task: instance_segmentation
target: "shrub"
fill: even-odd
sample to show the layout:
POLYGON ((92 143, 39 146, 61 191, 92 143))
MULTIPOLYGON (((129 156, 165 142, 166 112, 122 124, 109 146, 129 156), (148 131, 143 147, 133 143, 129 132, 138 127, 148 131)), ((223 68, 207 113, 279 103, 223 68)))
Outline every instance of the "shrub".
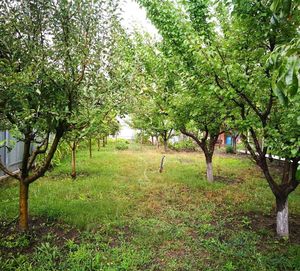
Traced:
POLYGON ((234 153, 234 150, 232 146, 226 146, 226 153, 232 153, 230 154, 234 153))
POLYGON ((135 142, 137 143, 141 143, 145 145, 150 145, 151 141, 150 143, 150 136, 147 134, 143 134, 139 133, 137 134, 136 134, 135 138, 135 142))
POLYGON ((121 142, 125 144, 129 145, 130 143, 128 140, 124 139, 119 139, 118 138, 117 143, 121 142))
POLYGON ((116 144, 116 149, 119 150, 125 150, 129 148, 128 145, 130 143, 127 143, 122 140, 123 141, 118 141, 116 144))
POLYGON ((121 143, 119 142, 126 144, 130 144, 130 140, 125 139, 121 138, 116 138, 118 139, 114 138, 108 138, 108 143, 114 144, 121 143))
POLYGON ((169 148, 177 151, 196 151, 196 147, 195 143, 191 140, 183 140, 185 141, 181 141, 173 143, 174 144, 169 144, 169 148))

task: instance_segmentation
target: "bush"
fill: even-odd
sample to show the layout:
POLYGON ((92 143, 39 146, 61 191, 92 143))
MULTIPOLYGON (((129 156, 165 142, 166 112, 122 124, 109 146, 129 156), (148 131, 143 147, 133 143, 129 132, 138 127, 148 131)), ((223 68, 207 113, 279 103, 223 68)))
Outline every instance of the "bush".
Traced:
POLYGON ((169 148, 177 151, 196 151, 196 147, 195 143, 191 140, 184 140, 186 141, 181 141, 173 143, 174 144, 169 144, 169 148))
POLYGON ((150 137, 148 134, 143 134, 140 133, 136 134, 135 138, 135 142, 137 143, 141 143, 145 145, 150 145, 151 142, 150 137))
POLYGON ((233 154, 234 152, 234 150, 232 146, 226 146, 226 153, 228 153, 233 154))
POLYGON ((128 145, 130 143, 127 143, 122 140, 123 141, 118 141, 116 144, 116 149, 119 150, 125 150, 129 148, 128 145))
POLYGON ((131 143, 127 140, 125 139, 117 139, 117 143, 121 142, 128 145, 131 143))
POLYGON ((130 140, 125 139, 121 138, 108 138, 108 143, 114 144, 121 143, 119 142, 126 144, 130 144, 130 140))

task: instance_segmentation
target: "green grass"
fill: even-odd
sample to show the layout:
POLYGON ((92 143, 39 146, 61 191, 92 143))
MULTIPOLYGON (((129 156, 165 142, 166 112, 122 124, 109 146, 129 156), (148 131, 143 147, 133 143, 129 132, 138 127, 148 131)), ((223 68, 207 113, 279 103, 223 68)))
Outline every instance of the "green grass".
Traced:
MULTIPOLYGON (((131 144, 128 150, 117 151, 114 144, 110 144, 105 148, 93 152, 93 159, 89 158, 88 151, 82 148, 78 153, 78 177, 74 182, 70 177, 70 160, 68 156, 58 167, 30 186, 30 213, 32 217, 43 218, 45 222, 33 229, 29 237, 15 233, 3 234, 0 243, 0 270, 158 270, 300 270, 300 246, 295 242, 280 241, 275 238, 272 230, 266 226, 255 227, 265 219, 272 219, 269 215, 273 213, 274 199, 259 170, 248 159, 231 156, 216 155, 214 159, 214 171, 217 181, 210 185, 205 179, 205 165, 203 155, 198 153, 167 153, 163 174, 158 173, 162 154, 154 148, 131 144), (74 236, 67 236, 74 228, 81 231, 74 236), (34 243, 38 235, 40 240, 34 243), (39 229, 43 229, 43 233, 39 233, 39 229)), ((18 215, 18 188, 15 181, 0 187, 0 221, 9 221, 18 215)), ((300 195, 299 190, 291 195, 289 206, 291 215, 300 216, 300 195)))

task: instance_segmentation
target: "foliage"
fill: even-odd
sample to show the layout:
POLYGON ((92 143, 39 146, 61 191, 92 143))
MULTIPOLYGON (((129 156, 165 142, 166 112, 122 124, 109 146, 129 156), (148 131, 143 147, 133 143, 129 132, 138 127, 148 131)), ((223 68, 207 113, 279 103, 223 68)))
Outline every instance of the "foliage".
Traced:
POLYGON ((191 140, 180 140, 180 141, 172 143, 169 143, 169 147, 174 150, 179 151, 196 151, 196 147, 195 143, 191 140))
MULTIPOLYGON (((62 141, 58 147, 54 156, 51 162, 52 167, 54 167, 60 165, 65 158, 67 157, 70 152, 69 151, 69 147, 67 143, 68 142, 62 141)), ((37 165, 39 164, 39 160, 37 160, 37 165)))
POLYGON ((140 130, 142 131, 136 133, 135 136, 135 142, 138 143, 146 144, 150 144, 150 136, 152 136, 143 130, 140 130))
POLYGON ((230 154, 234 153, 234 148, 231 146, 226 146, 226 153, 230 153, 230 154))
MULTIPOLYGON (((274 70, 273 75, 273 88, 276 94, 282 103, 287 104, 289 100, 298 95, 299 97, 300 87, 300 80, 299 76, 300 72, 300 42, 299 31, 295 38, 285 44, 278 46, 272 54, 269 59, 269 63, 270 67, 274 70)), ((297 11, 300 7, 299 1, 293 0, 273 0, 271 7, 270 7, 273 13, 272 22, 273 26, 274 25, 288 21, 297 21, 297 11)), ((298 117, 298 123, 300 123, 300 117, 298 117)))
POLYGON ((115 146, 117 150, 126 150, 130 147, 128 146, 129 142, 125 140, 120 140, 120 139, 116 142, 116 146, 115 146))
POLYGON ((299 94, 300 88, 300 80, 299 76, 300 72, 300 38, 296 38, 291 40, 290 44, 286 45, 278 46, 274 52, 269 59, 269 63, 270 67, 274 69, 273 76, 273 87, 274 91, 280 100, 283 104, 287 105, 289 100, 293 100, 299 94))
POLYGON ((135 79, 135 98, 134 105, 131 110, 131 126, 149 137, 160 137, 164 143, 166 149, 168 140, 173 136, 174 122, 172 118, 170 118, 168 110, 170 106, 170 97, 174 91, 174 75, 171 70, 175 67, 163 55, 160 50, 161 45, 156 43, 149 36, 145 35, 136 34, 134 46, 137 62, 135 67, 137 70, 138 75, 135 79))

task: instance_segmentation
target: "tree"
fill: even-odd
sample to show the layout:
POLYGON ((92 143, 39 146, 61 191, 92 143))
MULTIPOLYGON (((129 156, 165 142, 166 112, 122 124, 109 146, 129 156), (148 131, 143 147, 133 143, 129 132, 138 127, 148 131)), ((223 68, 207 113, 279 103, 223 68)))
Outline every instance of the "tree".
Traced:
POLYGON ((223 93, 229 89, 230 99, 235 101, 239 112, 236 119, 243 141, 255 162, 261 168, 268 183, 276 199, 277 211, 277 235, 282 236, 288 236, 288 195, 297 188, 298 184, 296 174, 300 157, 299 141, 300 135, 297 123, 297 97, 288 109, 278 103, 274 96, 276 92, 276 87, 272 82, 271 72, 269 67, 264 63, 277 46, 292 39, 296 32, 295 23, 299 26, 299 20, 273 26, 270 22, 271 13, 268 6, 263 6, 257 3, 253 5, 253 1, 248 1, 243 4, 234 5, 231 21, 225 27, 229 29, 224 31, 225 36, 232 36, 226 41, 222 38, 223 50, 218 53, 225 73, 221 76, 224 84, 219 86, 223 93), (281 180, 271 172, 267 157, 268 152, 286 159, 283 166, 281 180), (254 28, 256 33, 240 35, 254 28), (254 19, 253 15, 259 10, 260 14, 254 19), (249 132, 251 140, 245 135, 249 132), (238 35, 240 40, 235 40, 238 35))
POLYGON ((105 25, 105 40, 97 45, 93 51, 94 57, 89 69, 89 74, 82 91, 79 101, 77 114, 72 114, 72 130, 67 132, 64 138, 69 144, 72 154, 72 170, 71 177, 76 178, 76 151, 77 147, 82 140, 87 140, 88 144, 90 158, 92 158, 92 139, 97 138, 98 152, 100 148, 100 140, 103 139, 103 146, 105 146, 108 136, 116 134, 120 128, 119 124, 116 118, 118 114, 124 114, 126 107, 123 102, 129 99, 127 88, 122 85, 122 81, 126 85, 126 81, 120 79, 124 70, 124 65, 129 50, 128 45, 124 31, 121 27, 113 11, 109 11, 110 20, 105 25))
POLYGON ((1 22, 0 27, 1 34, 0 43, 0 94, 0 114, 5 123, 9 123, 9 129, 13 131, 18 135, 16 139, 24 142, 24 152, 20 172, 12 173, 0 160, 0 169, 8 175, 18 180, 20 185, 19 226, 22 231, 28 230, 28 197, 29 185, 44 175, 48 169, 57 148, 65 132, 72 128, 71 119, 78 109, 78 103, 86 78, 89 74, 89 68, 93 60, 95 48, 99 43, 103 44, 103 37, 100 25, 107 20, 105 13, 108 6, 113 5, 110 1, 97 3, 87 0, 85 1, 24 1, 18 2, 2 1, 0 5, 1 22), (35 167, 35 161, 40 156, 45 156, 39 167, 35 167), (33 145, 35 150, 30 151, 33 145))
POLYGON ((135 78, 135 92, 136 96, 135 105, 132 109, 132 122, 131 124, 133 128, 139 129, 145 133, 150 137, 156 137, 158 142, 160 136, 162 140, 166 152, 168 149, 168 141, 173 136, 174 128, 173 120, 170 118, 168 110, 170 103, 170 97, 173 92, 174 86, 174 74, 172 71, 172 66, 164 56, 160 50, 160 43, 156 44, 149 36, 145 35, 136 34, 133 42, 135 50, 136 62, 135 67, 137 76, 135 78))
POLYGON ((229 109, 235 104, 231 117, 235 120, 234 128, 238 127, 239 132, 245 144, 253 159, 262 170, 269 185, 276 199, 277 207, 277 232, 279 236, 288 236, 288 218, 287 199, 289 194, 296 189, 299 183, 297 179, 297 169, 300 156, 299 151, 299 126, 297 126, 296 115, 298 102, 293 101, 287 109, 279 105, 274 96, 274 83, 272 86, 271 71, 265 64, 267 59, 277 45, 289 43, 296 35, 299 24, 299 10, 293 10, 293 20, 286 21, 275 25, 271 23, 272 13, 270 9, 270 3, 263 3, 249 0, 245 1, 220 1, 213 8, 214 12, 209 16, 207 5, 214 5, 209 1, 201 1, 202 5, 197 5, 201 2, 195 0, 185 1, 157 1, 139 0, 146 7, 149 16, 160 32, 170 47, 171 51, 181 56, 183 61, 199 74, 214 79, 213 89, 216 95, 223 100, 223 104, 229 109), (286 159, 286 166, 283 167, 282 180, 278 183, 278 177, 272 176, 266 154, 271 152, 286 159), (262 136, 264 144, 259 143, 262 136), (206 31, 205 25, 211 25, 206 31), (247 137, 248 131, 251 141, 247 137), (217 21, 217 27, 213 24, 217 21), (288 134, 286 128, 290 129, 288 134))
POLYGON ((213 173, 213 156, 216 144, 220 134, 224 132, 224 126, 227 118, 226 111, 222 109, 220 101, 215 98, 213 93, 200 88, 192 90, 191 88, 187 88, 186 90, 179 93, 173 98, 173 106, 171 110, 171 113, 176 125, 175 127, 181 131, 185 135, 194 140, 204 153, 206 162, 206 173, 208 182, 213 182, 214 178, 213 173))
POLYGON ((132 128, 138 129, 142 131, 147 137, 156 136, 158 141, 160 136, 164 146, 164 151, 167 152, 168 150, 168 140, 172 137, 173 129, 173 123, 168 116, 168 113, 160 108, 158 104, 155 103, 155 101, 148 98, 142 100, 140 96, 137 102, 138 103, 136 107, 131 115, 131 123, 132 128))
MULTIPOLYGON (((179 17, 185 17, 185 14, 178 10, 172 8, 173 3, 166 1, 162 2, 156 1, 152 2, 142 1, 148 9, 150 16, 156 12, 161 12, 160 16, 155 16, 151 17, 158 27, 164 39, 161 43, 160 47, 156 47, 151 51, 160 51, 160 54, 152 54, 152 57, 146 67, 146 72, 151 67, 151 63, 156 63, 156 66, 161 66, 160 72, 153 69, 156 76, 152 76, 152 82, 156 83, 163 78, 169 88, 163 90, 165 96, 169 95, 167 107, 168 113, 178 129, 184 134, 192 138, 199 146, 203 151, 206 159, 207 169, 207 180, 213 181, 212 159, 216 143, 226 118, 227 111, 222 107, 223 99, 212 91, 215 77, 207 72, 210 68, 209 63, 205 63, 205 58, 201 59, 202 56, 194 53, 198 35, 202 33, 204 28, 208 30, 205 40, 211 35, 211 26, 205 22, 202 18, 197 17, 197 11, 198 7, 202 8, 206 11, 206 5, 198 2, 192 1, 194 4, 187 8, 193 20, 191 26, 179 17), (199 70, 195 69, 194 63, 197 63, 199 70)), ((201 11, 200 14, 205 16, 205 12, 201 11)), ((143 50, 144 56, 148 54, 143 50)))

